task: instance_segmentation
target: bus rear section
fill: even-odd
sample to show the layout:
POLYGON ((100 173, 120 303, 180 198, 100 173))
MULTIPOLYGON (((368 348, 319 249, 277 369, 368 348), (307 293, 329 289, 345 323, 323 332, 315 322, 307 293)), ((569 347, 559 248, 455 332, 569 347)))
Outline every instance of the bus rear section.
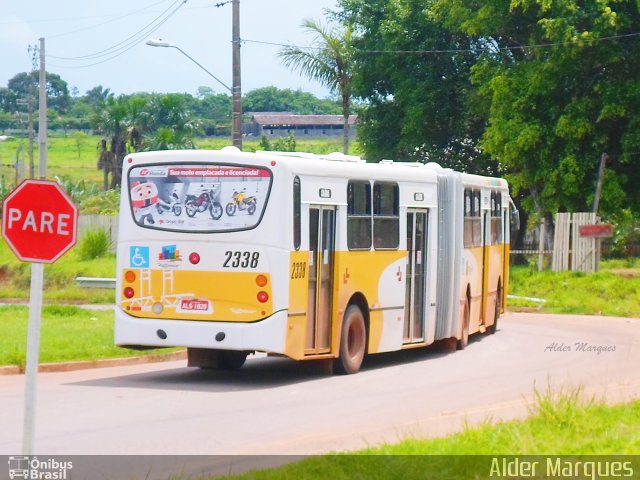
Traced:
POLYGON ((155 152, 132 155, 125 160, 117 256, 117 301, 115 335, 117 345, 134 348, 181 346, 189 348, 190 363, 200 366, 240 367, 249 351, 284 353, 285 344, 287 283, 276 280, 280 273, 287 275, 289 254, 277 234, 265 241, 265 225, 277 223, 277 212, 270 212, 267 206, 273 193, 273 176, 269 167, 237 163, 236 152, 155 152), (284 272, 279 272, 279 265, 285 265, 284 272))

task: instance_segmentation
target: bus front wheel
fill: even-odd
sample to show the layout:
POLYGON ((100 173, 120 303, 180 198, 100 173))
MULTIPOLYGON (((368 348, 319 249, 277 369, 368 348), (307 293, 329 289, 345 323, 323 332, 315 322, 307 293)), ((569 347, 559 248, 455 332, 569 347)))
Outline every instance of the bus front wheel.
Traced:
POLYGON ((334 368, 338 373, 345 374, 352 374, 358 372, 363 361, 366 349, 366 327, 363 313, 357 305, 350 305, 346 310, 342 326, 339 356, 334 362, 334 368))

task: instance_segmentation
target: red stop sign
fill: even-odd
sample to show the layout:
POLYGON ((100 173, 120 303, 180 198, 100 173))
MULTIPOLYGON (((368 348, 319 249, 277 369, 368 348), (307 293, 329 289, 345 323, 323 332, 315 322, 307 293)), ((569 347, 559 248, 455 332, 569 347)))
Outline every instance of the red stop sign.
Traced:
POLYGON ((63 189, 55 181, 27 179, 20 184, 3 200, 2 235, 17 257, 23 261, 42 263, 53 263, 76 243, 77 207, 63 189))

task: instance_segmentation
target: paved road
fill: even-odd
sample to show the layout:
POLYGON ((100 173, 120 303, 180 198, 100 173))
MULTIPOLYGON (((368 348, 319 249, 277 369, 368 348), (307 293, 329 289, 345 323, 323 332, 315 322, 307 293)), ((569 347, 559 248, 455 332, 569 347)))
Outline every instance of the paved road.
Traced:
MULTIPOLYGON (((545 390, 548 386, 583 386, 587 394, 601 396, 615 402, 640 397, 640 319, 545 315, 519 313, 502 318, 498 334, 473 339, 465 351, 453 353, 434 348, 369 357, 360 373, 353 376, 327 376, 317 365, 301 364, 282 358, 250 358, 240 372, 203 371, 186 368, 184 362, 175 362, 59 373, 39 374, 36 425, 35 453, 51 455, 106 454, 198 454, 209 455, 264 454, 305 454, 351 449, 410 436, 431 436, 456 430, 466 421, 510 418, 526 415, 526 405, 536 389, 545 390)), ((17 455, 21 447, 24 376, 0 376, 0 455, 17 455)))

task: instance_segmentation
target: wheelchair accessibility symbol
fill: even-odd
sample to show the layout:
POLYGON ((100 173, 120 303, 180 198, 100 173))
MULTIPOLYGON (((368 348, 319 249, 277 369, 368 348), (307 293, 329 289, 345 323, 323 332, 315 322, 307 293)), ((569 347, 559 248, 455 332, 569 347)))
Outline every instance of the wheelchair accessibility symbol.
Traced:
POLYGON ((130 259, 130 267, 135 268, 148 268, 150 263, 149 256, 149 247, 135 246, 131 246, 129 255, 130 259))

